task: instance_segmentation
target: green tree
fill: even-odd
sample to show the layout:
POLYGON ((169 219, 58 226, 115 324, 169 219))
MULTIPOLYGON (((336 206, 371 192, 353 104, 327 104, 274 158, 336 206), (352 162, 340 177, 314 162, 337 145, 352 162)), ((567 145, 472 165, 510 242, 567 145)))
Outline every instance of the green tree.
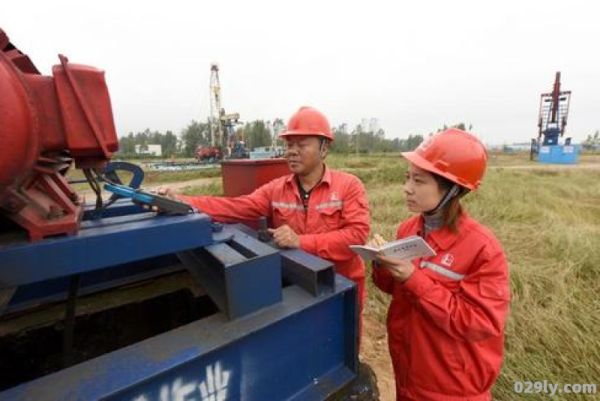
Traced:
POLYGON ((331 151, 337 153, 349 154, 352 150, 352 138, 348 131, 347 124, 343 123, 336 127, 333 127, 332 129, 335 139, 331 147, 331 151))
POLYGON ((269 146, 271 145, 271 134, 264 120, 257 120, 252 122, 246 123, 244 127, 244 135, 246 142, 246 147, 249 149, 254 149, 258 147, 269 146))
POLYGON ((424 139, 422 135, 415 135, 409 134, 409 136, 402 145, 402 149, 400 150, 407 151, 411 151, 415 149, 422 143, 424 139))
POLYGON ((184 157, 194 157, 196 149, 199 145, 210 145, 209 134, 209 126, 207 123, 203 123, 193 120, 192 120, 188 126, 184 128, 181 134, 182 146, 181 152, 184 157))
POLYGON ((449 128, 456 128, 465 131, 471 131, 473 127, 473 125, 472 124, 468 124, 468 127, 467 126, 464 122, 460 122, 449 126, 448 127, 445 123, 442 128, 440 128, 435 132, 440 132, 445 130, 449 128))
POLYGON ((173 156, 177 154, 177 145, 178 139, 176 135, 172 131, 168 130, 161 138, 161 142, 160 143, 162 147, 162 151, 164 156, 169 157, 173 156))
POLYGON ((124 155, 131 155, 135 154, 135 141, 133 132, 128 132, 130 133, 126 136, 119 138, 119 154, 124 155))
POLYGON ((589 134, 586 139, 582 142, 582 145, 584 149, 593 150, 600 149, 600 131, 596 130, 594 134, 589 134))

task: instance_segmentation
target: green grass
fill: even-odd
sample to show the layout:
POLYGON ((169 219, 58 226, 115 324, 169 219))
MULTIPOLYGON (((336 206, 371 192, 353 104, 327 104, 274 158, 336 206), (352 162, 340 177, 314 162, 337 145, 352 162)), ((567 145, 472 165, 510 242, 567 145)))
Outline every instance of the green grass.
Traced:
POLYGON ((222 195, 223 191, 222 182, 219 180, 212 183, 203 185, 186 187, 180 192, 184 195, 222 195))
MULTIPOLYGON (((540 171, 491 171, 488 175, 486 183, 480 193, 468 200, 467 205, 470 213, 493 229, 504 246, 510 264, 513 301, 506 332, 507 355, 502 375, 495 389, 497 400, 517 400, 511 386, 517 380, 547 380, 559 383, 597 383, 600 374, 600 271, 600 170, 540 171)), ((568 400, 590 398, 572 396, 568 400)))
MULTIPOLYGON (((144 170, 144 179, 141 187, 155 186, 155 185, 172 183, 193 180, 201 178, 221 177, 221 170, 219 166, 218 167, 189 171, 166 171, 144 170)), ((69 180, 77 180, 84 179, 83 171, 71 168, 67 176, 69 180)), ((118 174, 122 182, 126 184, 131 180, 131 174, 127 172, 119 172, 118 174)), ((90 189, 87 183, 82 184, 74 184, 73 187, 78 191, 90 189)), ((133 163, 139 165, 144 169, 144 165, 139 162, 134 160, 133 163)))

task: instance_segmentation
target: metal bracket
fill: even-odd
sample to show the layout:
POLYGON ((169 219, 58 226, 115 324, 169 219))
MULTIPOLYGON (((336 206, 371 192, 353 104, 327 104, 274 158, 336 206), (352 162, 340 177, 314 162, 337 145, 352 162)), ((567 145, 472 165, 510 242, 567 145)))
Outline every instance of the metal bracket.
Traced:
POLYGON ((220 242, 201 248, 181 252, 177 255, 192 276, 205 290, 221 311, 231 319, 238 318, 279 302, 282 300, 281 257, 276 250, 258 241, 254 238, 236 229, 226 227, 218 236, 220 242))

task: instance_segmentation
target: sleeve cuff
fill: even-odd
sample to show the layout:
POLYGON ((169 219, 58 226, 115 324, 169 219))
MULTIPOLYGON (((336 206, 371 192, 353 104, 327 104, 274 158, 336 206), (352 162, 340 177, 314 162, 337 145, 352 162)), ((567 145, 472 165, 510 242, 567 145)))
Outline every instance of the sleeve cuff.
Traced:
POLYGON ((203 212, 203 211, 199 204, 200 202, 200 196, 192 196, 176 194, 175 197, 178 200, 188 204, 194 208, 201 212, 203 212))
POLYGON ((400 290, 401 291, 407 292, 418 298, 422 297, 434 284, 432 280, 425 274, 420 269, 416 268, 412 275, 405 282, 400 285, 396 285, 396 291, 400 290))
POLYGON ((317 250, 316 239, 314 235, 308 234, 302 234, 304 235, 299 235, 300 241, 300 249, 301 249, 307 252, 315 255, 317 254, 317 250))
POLYGON ((177 194, 175 195, 176 199, 189 204, 191 205, 193 203, 192 200, 193 197, 191 196, 189 196, 177 194))

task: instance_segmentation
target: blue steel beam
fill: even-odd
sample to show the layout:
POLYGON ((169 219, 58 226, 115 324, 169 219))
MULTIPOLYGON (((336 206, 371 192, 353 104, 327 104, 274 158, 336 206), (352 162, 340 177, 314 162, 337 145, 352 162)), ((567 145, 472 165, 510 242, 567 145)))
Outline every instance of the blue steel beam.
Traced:
POLYGON ((48 239, 39 242, 14 244, 0 248, 0 258, 2 265, 0 272, 0 288, 13 287, 92 271, 144 259, 209 245, 213 242, 210 218, 204 214, 192 214, 184 216, 156 216, 152 213, 141 213, 96 220, 83 221, 80 232, 76 236, 48 239))
POLYGON ((96 210, 95 205, 87 204, 84 210, 83 220, 88 220, 135 214, 148 212, 141 206, 134 203, 129 199, 118 199, 110 206, 104 209, 96 210))
MULTIPOLYGON (((175 254, 162 256, 138 261, 109 268, 92 271, 81 275, 80 287, 78 294, 82 296, 108 289, 113 288, 183 270, 183 267, 175 254)), ((9 313, 46 303, 62 301, 66 299, 70 276, 53 279, 21 286, 17 288, 6 310, 9 313)))

